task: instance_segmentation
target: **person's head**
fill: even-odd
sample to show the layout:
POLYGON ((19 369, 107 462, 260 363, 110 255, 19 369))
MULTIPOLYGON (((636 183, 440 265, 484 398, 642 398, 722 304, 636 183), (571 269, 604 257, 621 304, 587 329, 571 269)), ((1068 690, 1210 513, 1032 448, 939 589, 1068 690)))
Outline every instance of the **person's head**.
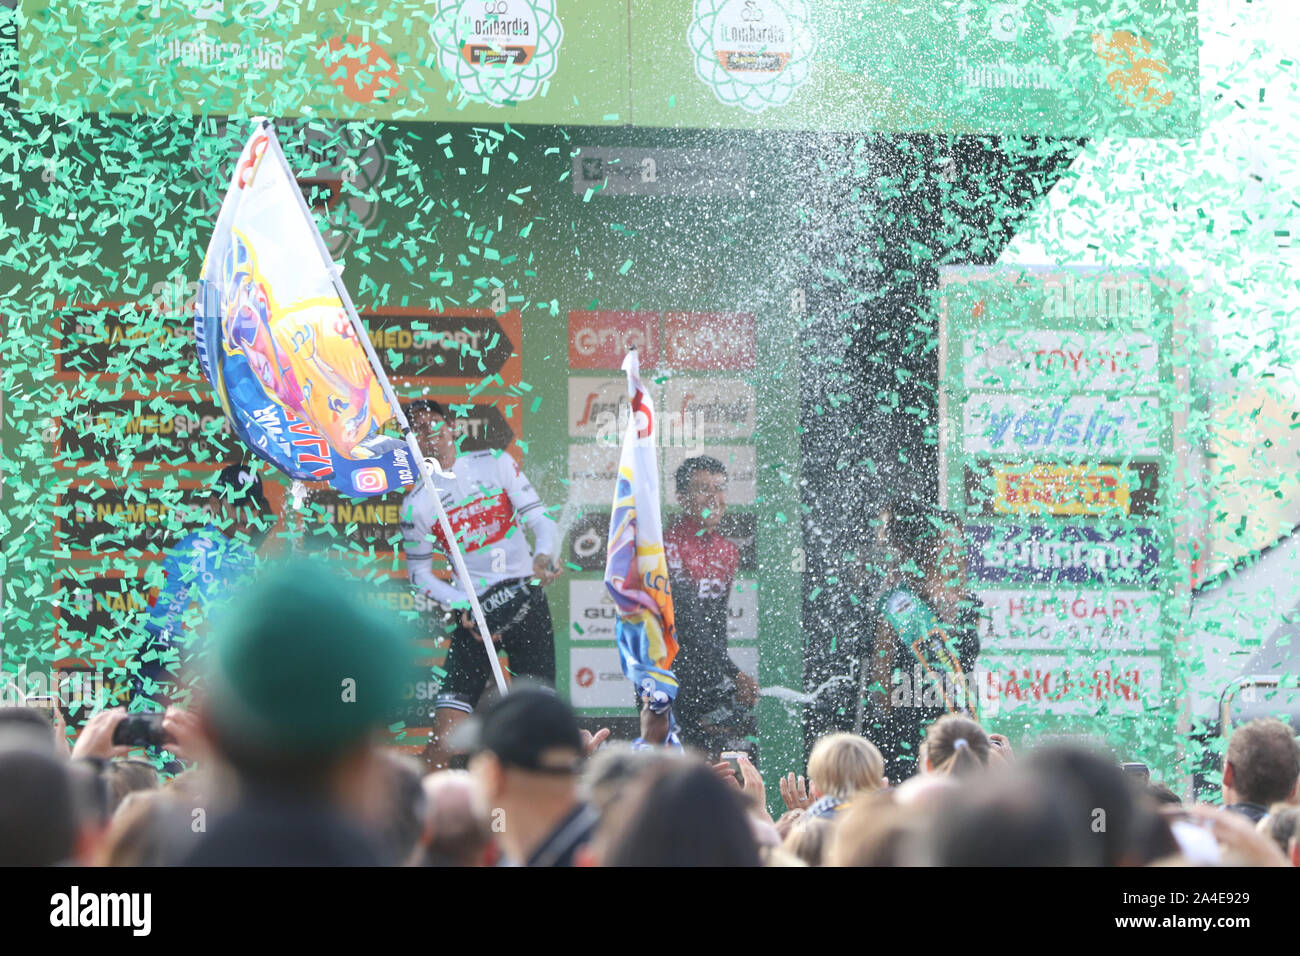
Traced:
POLYGON ((960 797, 946 804, 943 812, 934 815, 927 841, 929 865, 944 867, 957 866, 1072 866, 1096 864, 1098 858, 1085 846, 1087 824, 1080 825, 1078 817, 1086 815, 1086 808, 1069 793, 1040 776, 1016 769, 1004 774, 984 775, 961 792, 960 797))
POLYGON ((160 785, 157 771, 151 763, 142 760, 128 759, 114 759, 105 768, 104 775, 110 790, 112 811, 116 811, 129 794, 140 791, 159 789, 160 785))
POLYGON ((809 784, 817 797, 828 796, 847 801, 860 791, 874 791, 884 789, 887 785, 883 756, 875 745, 859 735, 848 733, 835 733, 819 739, 812 749, 808 763, 809 784))
POLYGON ((162 791, 138 791, 128 795, 115 813, 106 838, 99 852, 99 865, 113 867, 169 866, 177 865, 199 840, 193 824, 193 811, 173 795, 162 791))
POLYGON ((672 761, 683 759, 673 751, 660 748, 634 750, 630 746, 608 745, 603 746, 586 764, 582 781, 589 803, 602 815, 622 799, 630 785, 641 776, 672 761))
POLYGON ((422 399, 406 404, 405 410, 409 423, 420 446, 425 455, 437 459, 444 468, 450 467, 456 457, 457 448, 454 424, 445 407, 437 401, 422 399))
POLYGON ((1292 816, 1293 826, 1287 842, 1286 854, 1293 867, 1300 867, 1300 815, 1292 816))
POLYGON ((1225 804, 1250 803, 1267 807, 1274 802, 1295 802, 1300 784, 1300 746, 1288 725, 1278 720, 1269 718, 1254 720, 1234 730, 1230 739, 1224 765, 1222 787, 1225 804))
POLYGON ((1132 866, 1146 866, 1162 861, 1167 861, 1179 856, 1180 848, 1169 821, 1160 811, 1161 803, 1146 790, 1138 795, 1136 813, 1128 846, 1127 861, 1132 866))
POLYGON ((738 792, 724 783, 712 769, 693 760, 681 760, 655 769, 636 782, 626 800, 604 819, 596 839, 595 858, 606 867, 637 866, 675 867, 712 866, 760 866, 759 848, 738 792))
POLYGON ((798 821, 782 843, 784 849, 810 866, 822 866, 837 822, 829 818, 808 818, 798 821))
POLYGON ((18 744, 0 750, 0 866, 49 866, 70 861, 75 855, 78 832, 78 811, 67 761, 37 747, 18 744))
POLYGON ((845 815, 836 822, 825 856, 825 865, 836 867, 892 867, 917 865, 925 822, 936 810, 915 804, 898 803, 891 792, 882 792, 855 802, 845 815))
POLYGON ((383 774, 378 771, 374 742, 388 722, 412 667, 413 648, 398 617, 367 608, 360 592, 361 583, 338 576, 319 562, 299 561, 268 567, 215 625, 208 665, 206 694, 201 711, 206 734, 239 779, 243 790, 272 791, 310 801, 336 801, 356 807, 366 798, 382 800, 383 774))
POLYGON ((377 806, 378 812, 376 822, 380 843, 390 862, 395 865, 410 865, 414 863, 426 825, 426 798, 421 779, 423 767, 413 758, 389 752, 383 752, 381 764, 385 779, 384 798, 377 806))
POLYGON ((96 858, 101 844, 106 837, 115 807, 108 771, 111 760, 98 757, 81 757, 68 760, 68 769, 77 819, 77 834, 75 858, 78 865, 90 865, 96 858))
POLYGON ((957 583, 965 582, 967 570, 963 525, 960 516, 953 512, 932 507, 910 500, 901 500, 889 504, 887 525, 890 543, 897 552, 905 567, 922 576, 957 583))
POLYGON ((56 737, 53 724, 43 711, 19 704, 15 705, 0 704, 0 733, 6 740, 23 741, 34 747, 51 753, 55 752, 56 737))
POLYGON ((555 804, 575 804, 583 750, 580 730, 573 709, 550 689, 538 686, 517 687, 463 724, 452 741, 470 752, 469 770, 492 808, 519 801, 525 814, 532 808, 551 814, 555 804))
POLYGON ((1300 808, 1289 804, 1276 804, 1270 808, 1269 816, 1260 821, 1259 829, 1276 842, 1284 854, 1290 859, 1293 841, 1300 830, 1300 808))
POLYGON ((702 523, 711 532, 717 530, 726 511, 727 471, 722 462, 710 456, 697 456, 685 460, 676 471, 675 479, 677 499, 686 516, 702 523))
POLYGON ((265 494, 261 480, 248 465, 229 465, 219 473, 213 485, 212 492, 204 509, 212 523, 229 539, 246 541, 255 547, 259 545, 276 522, 276 515, 265 494))
POLYGON ((926 772, 943 774, 958 777, 970 776, 986 768, 989 764, 990 746, 988 735, 980 725, 974 721, 958 715, 947 715, 930 726, 927 732, 924 749, 924 768, 926 772))
POLYGON ((1139 815, 1139 784, 1121 770, 1115 761, 1100 753, 1077 745, 1058 745, 1035 751, 1022 764, 1025 770, 1069 797, 1069 822, 1073 832, 1082 838, 1082 849, 1092 856, 1087 865, 1114 866, 1133 864, 1134 858, 1132 844, 1139 815))
POLYGON ((439 867, 482 866, 487 864, 492 837, 489 815, 475 783, 467 771, 447 770, 430 774, 423 779, 423 789, 426 799, 424 852, 421 865, 439 867))
POLYGON ((1146 794, 1158 805, 1181 805, 1182 801, 1176 793, 1165 783, 1152 781, 1147 783, 1145 787, 1146 794))

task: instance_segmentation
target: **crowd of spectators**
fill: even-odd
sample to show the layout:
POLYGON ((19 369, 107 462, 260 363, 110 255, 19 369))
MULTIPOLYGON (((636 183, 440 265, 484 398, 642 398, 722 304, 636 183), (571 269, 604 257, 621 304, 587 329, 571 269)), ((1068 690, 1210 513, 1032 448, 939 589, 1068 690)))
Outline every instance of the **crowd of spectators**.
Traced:
POLYGON ((919 747, 916 776, 889 781, 882 751, 862 736, 839 732, 816 741, 803 772, 769 767, 780 801, 771 800, 761 770, 743 753, 718 763, 669 745, 667 718, 645 707, 635 745, 582 731, 572 709, 547 688, 518 687, 465 722, 454 745, 467 755, 467 769, 426 773, 423 763, 383 746, 386 707, 400 688, 410 644, 390 623, 366 610, 334 582, 287 571, 265 578, 216 633, 204 695, 193 712, 171 707, 161 721, 172 761, 165 772, 112 739, 127 710, 111 708, 90 718, 72 742, 32 708, 0 708, 0 865, 781 866, 1049 866, 1300 865, 1300 747, 1290 727, 1276 720, 1257 720, 1234 729, 1222 766, 1222 806, 1184 802, 1171 787, 1125 772, 1110 754, 1078 745, 1020 746, 961 715, 931 723, 919 747))

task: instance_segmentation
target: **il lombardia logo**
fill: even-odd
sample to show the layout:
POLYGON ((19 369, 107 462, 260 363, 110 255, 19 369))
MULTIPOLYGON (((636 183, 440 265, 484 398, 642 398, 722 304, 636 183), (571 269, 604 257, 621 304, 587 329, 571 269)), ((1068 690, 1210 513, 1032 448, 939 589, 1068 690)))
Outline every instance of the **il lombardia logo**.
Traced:
POLYGON ((784 105, 808 78, 815 45, 805 0, 695 0, 695 14, 687 34, 694 57, 696 73, 723 104, 758 113, 769 107, 784 105))
POLYGON ((555 0, 441 0, 432 31, 440 70, 467 98, 497 106, 505 106, 533 98, 555 72, 564 31, 555 11, 555 0))

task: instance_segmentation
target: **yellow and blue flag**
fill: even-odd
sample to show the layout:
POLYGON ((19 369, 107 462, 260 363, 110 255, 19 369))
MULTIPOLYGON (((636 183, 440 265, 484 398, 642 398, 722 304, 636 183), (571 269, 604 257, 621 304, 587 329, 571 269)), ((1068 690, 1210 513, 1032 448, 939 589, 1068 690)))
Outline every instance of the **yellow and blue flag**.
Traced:
POLYGON ((671 591, 663 540, 653 401, 640 382, 637 352, 632 348, 623 362, 632 414, 622 447, 608 538, 605 584, 617 611, 617 639, 623 672, 636 685, 639 694, 653 696, 660 691, 670 702, 675 698, 679 684, 669 668, 678 650, 671 591))
POLYGON ((395 416, 379 377, 336 288, 332 265, 271 125, 262 122, 243 147, 202 266, 195 326, 199 361, 238 437, 255 453, 295 479, 327 482, 345 495, 364 498, 414 483, 418 468, 404 442, 382 431, 395 416))

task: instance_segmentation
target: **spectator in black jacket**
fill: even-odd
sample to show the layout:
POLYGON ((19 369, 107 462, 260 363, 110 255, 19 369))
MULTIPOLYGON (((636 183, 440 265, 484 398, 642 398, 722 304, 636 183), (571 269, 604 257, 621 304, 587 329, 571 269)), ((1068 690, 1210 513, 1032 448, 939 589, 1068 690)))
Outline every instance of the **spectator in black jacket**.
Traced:
POLYGON ((1222 781, 1223 804, 1229 810, 1243 815, 1256 824, 1268 815, 1268 807, 1275 802, 1295 802, 1300 784, 1300 746, 1287 725, 1275 719, 1258 719, 1238 728, 1232 734, 1225 759, 1222 781))

